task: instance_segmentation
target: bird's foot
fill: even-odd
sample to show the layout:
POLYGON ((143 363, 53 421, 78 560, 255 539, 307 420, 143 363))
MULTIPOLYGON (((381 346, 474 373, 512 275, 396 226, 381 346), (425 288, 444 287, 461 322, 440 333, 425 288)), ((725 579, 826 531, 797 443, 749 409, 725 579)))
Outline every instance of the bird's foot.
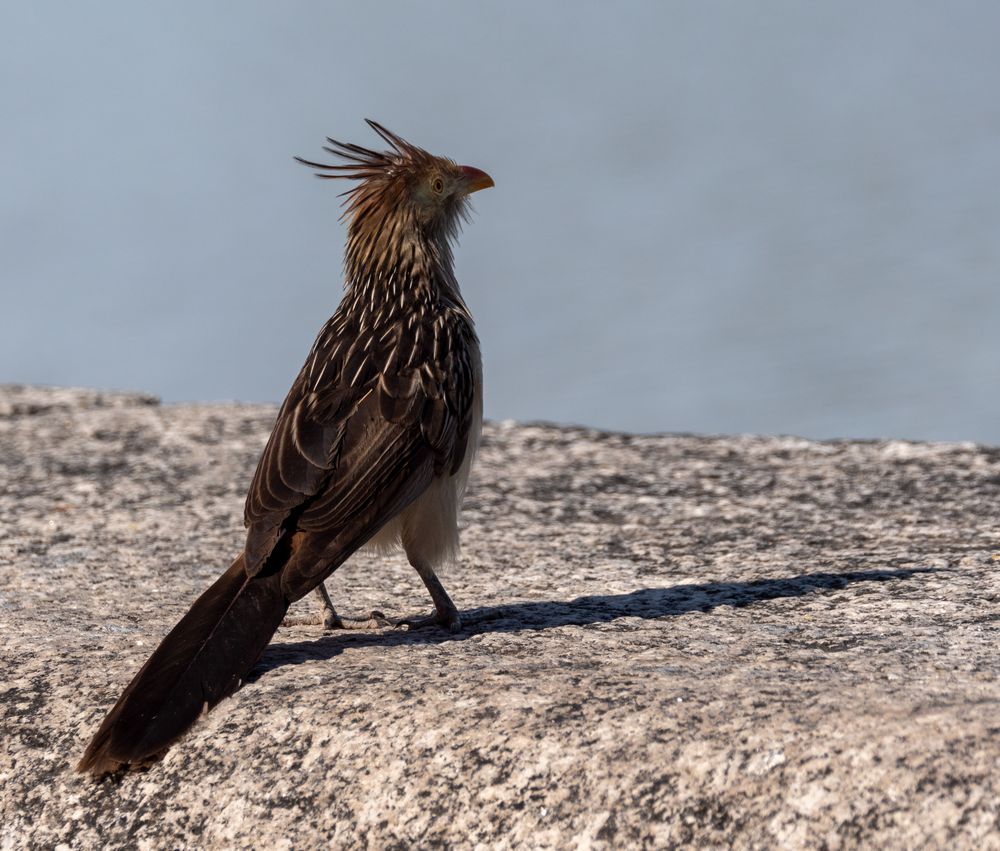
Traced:
POLYGON ((286 614, 281 623, 281 627, 292 627, 310 625, 314 626, 317 622, 317 618, 315 613, 309 614, 286 614))
POLYGON ((396 625, 382 613, 378 611, 372 611, 367 618, 356 618, 344 617, 325 609, 322 615, 322 623, 325 630, 378 630, 396 625))
POLYGON ((372 611, 368 617, 355 618, 342 616, 334 611, 324 609, 317 613, 287 614, 282 623, 282 627, 315 626, 318 622, 325 631, 342 630, 375 630, 393 627, 396 624, 379 611, 372 611))
POLYGON ((452 608, 444 611, 436 611, 426 616, 397 619, 393 621, 394 625, 405 628, 410 631, 433 627, 439 627, 451 633, 458 633, 462 628, 462 622, 461 617, 457 609, 452 608))

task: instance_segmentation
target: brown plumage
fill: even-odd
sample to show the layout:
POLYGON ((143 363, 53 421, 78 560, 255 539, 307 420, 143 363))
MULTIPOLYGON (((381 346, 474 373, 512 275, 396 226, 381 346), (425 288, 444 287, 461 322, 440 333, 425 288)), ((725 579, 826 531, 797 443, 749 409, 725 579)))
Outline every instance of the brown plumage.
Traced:
POLYGON ((314 590, 356 550, 367 544, 382 552, 401 546, 429 589, 437 610, 433 620, 454 630, 460 626, 459 614, 433 572, 436 566, 454 556, 458 545, 457 508, 476 447, 481 419, 481 369, 477 338, 453 271, 452 246, 468 207, 469 193, 494 185, 486 173, 426 153, 372 121, 367 122, 391 148, 383 153, 331 140, 327 150, 345 162, 331 165, 300 161, 319 170, 319 176, 357 180, 345 195, 349 230, 345 259, 346 293, 337 310, 323 328, 283 404, 252 481, 245 505, 246 545, 226 572, 197 600, 130 683, 91 741, 77 769, 98 775, 154 760, 206 710, 234 691, 258 659, 292 603, 314 590))

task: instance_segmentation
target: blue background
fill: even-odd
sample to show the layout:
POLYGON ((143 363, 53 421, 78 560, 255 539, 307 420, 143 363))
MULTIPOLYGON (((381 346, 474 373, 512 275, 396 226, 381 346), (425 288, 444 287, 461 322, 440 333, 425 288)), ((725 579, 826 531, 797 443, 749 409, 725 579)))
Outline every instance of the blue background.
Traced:
POLYGON ((0 10, 0 380, 147 390, 170 400, 280 400, 341 292, 342 229, 334 184, 315 180, 291 156, 319 157, 324 135, 372 145, 363 117, 373 117, 421 146, 491 172, 497 188, 476 196, 477 217, 458 250, 458 275, 476 316, 486 359, 488 417, 546 419, 637 431, 776 432, 817 436, 891 436, 1000 442, 1000 96, 1000 4, 734 2, 696 1, 644 4, 528 3, 6 3, 0 10))

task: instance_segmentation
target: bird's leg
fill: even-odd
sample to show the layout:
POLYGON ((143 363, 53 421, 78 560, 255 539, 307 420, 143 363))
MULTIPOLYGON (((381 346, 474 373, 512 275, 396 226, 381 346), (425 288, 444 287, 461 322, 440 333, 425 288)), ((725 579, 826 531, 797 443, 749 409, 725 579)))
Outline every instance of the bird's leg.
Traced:
MULTIPOLYGON (((366 618, 350 618, 339 615, 336 611, 324 583, 320 583, 315 590, 320 599, 322 606, 322 611, 320 621, 326 630, 342 629, 351 630, 378 629, 394 625, 380 612, 374 611, 366 618)), ((285 616, 284 625, 289 626, 315 623, 315 616, 285 616)))
POLYGON ((396 625, 405 626, 412 630, 430 626, 442 626, 450 632, 457 632, 463 627, 460 614, 428 562, 419 558, 408 556, 411 564, 423 581, 432 598, 436 609, 435 613, 425 617, 401 619, 396 621, 396 625))
POLYGON ((337 613, 324 583, 320 583, 315 589, 316 593, 320 598, 323 610, 322 615, 322 621, 324 628, 329 629, 338 628, 342 623, 342 619, 337 613))
POLYGON ((324 583, 320 583, 315 590, 321 600, 323 611, 322 623, 326 630, 341 629, 353 630, 378 629, 392 625, 381 612, 372 611, 368 618, 349 618, 339 615, 336 611, 324 583))

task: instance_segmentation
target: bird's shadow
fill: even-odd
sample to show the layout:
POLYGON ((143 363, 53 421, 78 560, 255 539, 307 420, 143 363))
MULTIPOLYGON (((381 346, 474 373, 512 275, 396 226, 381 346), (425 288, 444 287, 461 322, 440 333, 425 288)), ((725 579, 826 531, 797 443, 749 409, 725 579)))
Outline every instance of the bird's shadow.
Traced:
POLYGON ((622 594, 585 596, 568 601, 548 600, 475 608, 462 611, 463 629, 455 635, 436 629, 365 632, 338 632, 307 641, 272 642, 246 681, 253 681, 271 670, 308 661, 331 659, 349 647, 378 646, 388 647, 464 640, 474 635, 539 630, 571 625, 583 626, 604 623, 627 616, 648 619, 668 618, 694 612, 707 612, 719 606, 741 607, 779 598, 793 598, 827 590, 841 589, 854 584, 909 579, 918 574, 938 572, 940 568, 907 568, 834 573, 820 572, 789 577, 741 582, 717 582, 642 589, 622 594))

